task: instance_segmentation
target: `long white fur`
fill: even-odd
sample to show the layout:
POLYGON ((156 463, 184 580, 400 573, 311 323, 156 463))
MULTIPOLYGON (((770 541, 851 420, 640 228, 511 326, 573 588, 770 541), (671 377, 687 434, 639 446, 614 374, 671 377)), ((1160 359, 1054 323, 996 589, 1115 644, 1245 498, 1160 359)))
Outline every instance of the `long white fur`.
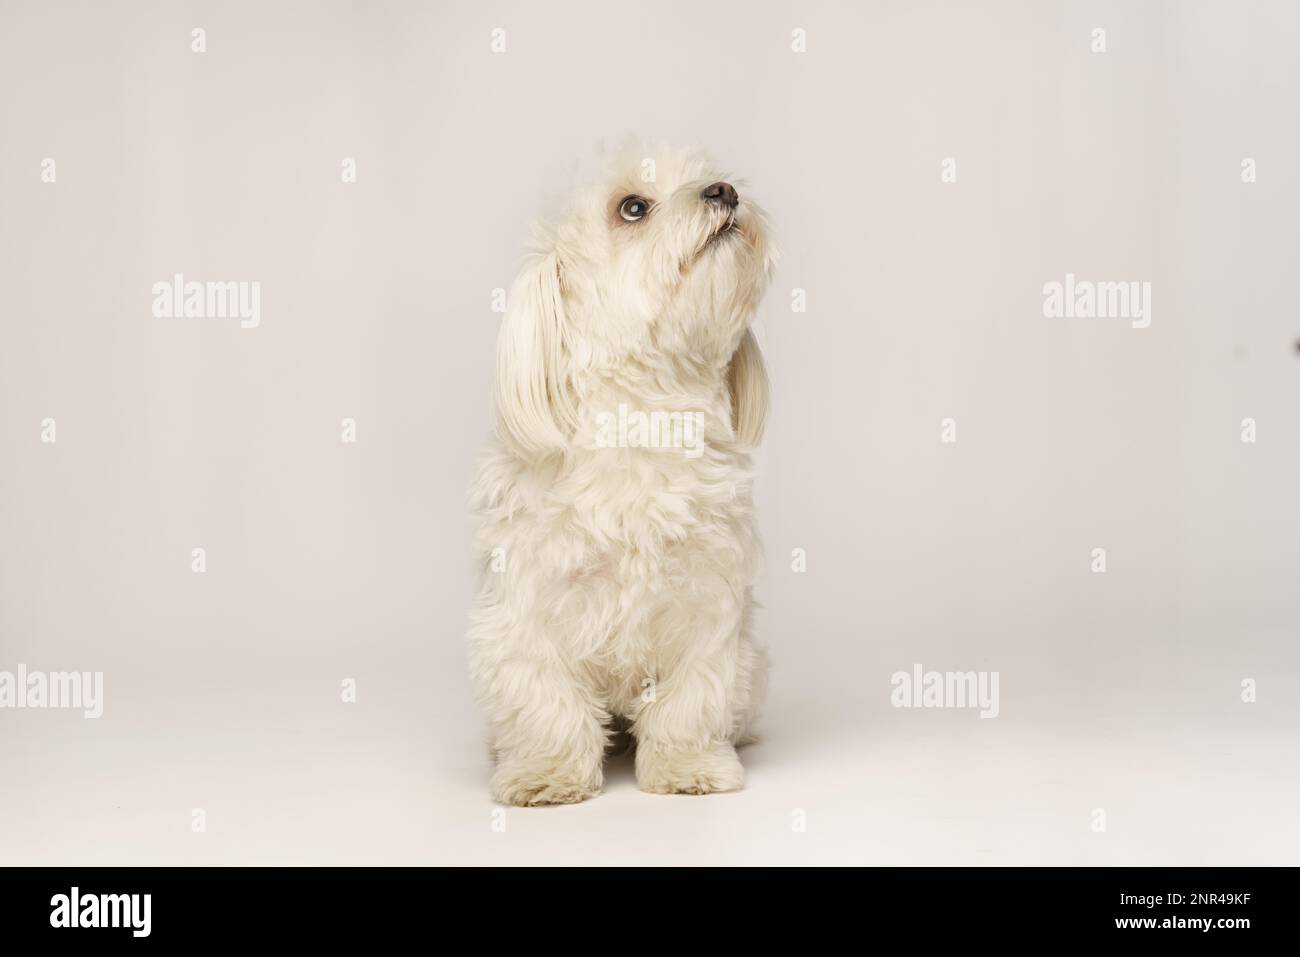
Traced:
POLYGON ((578 192, 566 217, 547 230, 512 287, 498 342, 496 395, 497 429, 482 458, 471 496, 481 523, 475 546, 483 580, 472 614, 468 659, 497 763, 491 786, 494 799, 514 806, 577 802, 601 790, 603 757, 613 728, 627 728, 635 739, 637 783, 651 793, 704 793, 742 788, 744 773, 734 747, 746 737, 765 685, 766 657, 753 639, 751 584, 761 557, 754 527, 749 449, 761 438, 769 394, 763 360, 749 325, 776 263, 765 220, 740 183, 733 231, 717 234, 730 214, 702 199, 703 188, 724 178, 699 151, 656 147, 626 150, 611 159, 607 173, 578 192), (600 447, 597 417, 617 412, 621 403, 638 412, 703 412, 704 452, 691 458, 680 449, 600 447), (622 222, 617 206, 629 194, 652 200, 653 212, 637 223, 622 222), (644 159, 653 159, 654 182, 643 180, 644 159))

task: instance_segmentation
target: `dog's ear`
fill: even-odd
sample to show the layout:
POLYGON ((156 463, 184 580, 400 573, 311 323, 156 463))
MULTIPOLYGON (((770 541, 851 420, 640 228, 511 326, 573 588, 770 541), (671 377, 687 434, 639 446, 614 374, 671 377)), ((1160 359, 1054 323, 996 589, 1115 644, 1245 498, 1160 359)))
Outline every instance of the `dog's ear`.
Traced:
POLYGON ((745 445, 755 446, 760 442, 764 429, 769 400, 769 383, 762 355, 752 330, 747 329, 729 364, 727 379, 731 398, 733 427, 738 440, 745 445))
POLYGON ((512 286, 497 345, 496 402, 501 439, 527 459, 539 458, 565 447, 575 424, 567 372, 568 359, 558 256, 553 251, 526 264, 512 286))

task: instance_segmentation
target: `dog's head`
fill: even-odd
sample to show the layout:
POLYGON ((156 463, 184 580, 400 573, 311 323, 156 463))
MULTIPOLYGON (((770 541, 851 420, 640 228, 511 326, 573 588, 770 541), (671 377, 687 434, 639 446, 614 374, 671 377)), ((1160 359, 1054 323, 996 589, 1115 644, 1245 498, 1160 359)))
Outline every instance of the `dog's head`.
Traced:
POLYGON ((609 162, 605 172, 577 192, 564 218, 543 232, 539 247, 511 290, 498 348, 497 402, 503 439, 530 457, 563 448, 573 425, 574 407, 590 382, 603 376, 650 382, 721 377, 729 384, 734 434, 744 444, 758 443, 767 405, 767 381, 757 344, 748 326, 775 267, 776 251, 768 238, 765 216, 748 196, 744 184, 720 173, 700 151, 663 148, 623 150, 609 162))

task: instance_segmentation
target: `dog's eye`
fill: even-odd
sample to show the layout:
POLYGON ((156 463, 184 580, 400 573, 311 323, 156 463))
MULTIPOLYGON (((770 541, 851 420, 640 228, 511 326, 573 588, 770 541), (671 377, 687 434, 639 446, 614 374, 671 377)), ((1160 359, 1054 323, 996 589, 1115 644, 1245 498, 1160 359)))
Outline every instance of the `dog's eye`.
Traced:
POLYGON ((629 196, 622 201, 619 210, 620 215, 625 221, 634 222, 643 218, 649 212, 649 202, 642 198, 637 196, 629 196))

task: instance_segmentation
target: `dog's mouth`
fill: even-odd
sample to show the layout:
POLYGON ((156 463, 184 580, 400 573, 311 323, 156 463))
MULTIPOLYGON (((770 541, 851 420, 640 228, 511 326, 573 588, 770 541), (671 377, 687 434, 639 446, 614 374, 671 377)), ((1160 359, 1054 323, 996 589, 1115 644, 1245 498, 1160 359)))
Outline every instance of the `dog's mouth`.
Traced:
POLYGON ((724 221, 706 240, 701 249, 701 254, 716 244, 724 241, 734 234, 740 232, 734 216, 724 221))

